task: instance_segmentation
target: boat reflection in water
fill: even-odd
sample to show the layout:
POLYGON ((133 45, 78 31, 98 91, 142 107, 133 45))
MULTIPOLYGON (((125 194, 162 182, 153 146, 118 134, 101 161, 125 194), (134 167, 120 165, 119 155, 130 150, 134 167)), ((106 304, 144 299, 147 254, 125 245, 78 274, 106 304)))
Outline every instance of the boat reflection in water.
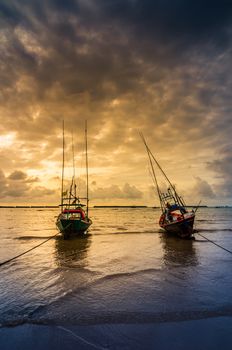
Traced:
POLYGON ((181 240, 177 237, 173 235, 174 236, 172 236, 165 232, 161 232, 163 233, 160 233, 160 237, 164 252, 164 256, 163 257, 165 265, 172 266, 194 266, 198 265, 198 261, 196 253, 196 250, 194 246, 194 239, 185 240, 181 240))
POLYGON ((88 251, 91 244, 91 235, 87 234, 85 234, 85 235, 77 237, 73 239, 69 240, 64 240, 62 236, 58 236, 56 240, 56 246, 55 244, 56 249, 55 252, 56 262, 59 267, 68 267, 72 268, 79 267, 85 267, 87 264, 87 259, 86 261, 88 251))

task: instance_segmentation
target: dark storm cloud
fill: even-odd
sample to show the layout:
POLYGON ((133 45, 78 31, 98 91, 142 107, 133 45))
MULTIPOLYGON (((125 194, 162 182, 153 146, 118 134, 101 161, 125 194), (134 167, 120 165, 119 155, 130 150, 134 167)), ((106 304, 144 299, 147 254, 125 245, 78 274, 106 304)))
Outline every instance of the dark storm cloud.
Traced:
MULTIPOLYGON (((87 91, 93 101, 103 102, 120 95, 133 91, 138 92, 142 91, 141 78, 146 82, 156 82, 163 78, 165 65, 170 66, 183 64, 182 55, 187 53, 189 48, 203 41, 207 43, 217 41, 223 42, 222 37, 227 35, 226 29, 231 15, 231 5, 227 2, 205 1, 203 5, 200 1, 135 1, 71 1, 51 0, 44 3, 37 1, 20 1, 11 1, 2 3, 2 14, 9 23, 7 38, 8 44, 2 57, 7 75, 3 74, 2 85, 12 89, 8 94, 13 94, 15 82, 23 74, 30 76, 34 85, 32 89, 36 98, 44 100, 46 92, 54 88, 55 84, 59 85, 65 95, 79 95, 87 91), (157 69, 147 69, 147 63, 153 64, 157 69), (35 39, 34 47, 30 44, 35 39), (36 46, 40 48, 40 52, 36 50, 36 46), (20 26, 21 32, 17 30, 20 26)), ((21 92, 16 92, 21 101, 26 99, 21 92)), ((8 97, 6 92, 4 98, 8 97)))
POLYGON ((7 22, 13 25, 15 25, 19 21, 21 16, 20 14, 14 6, 14 4, 8 1, 6 1, 2 0, 0 4, 0 17, 3 22, 7 22))
POLYGON ((232 9, 232 5, 230 1, 206 0, 207 1, 193 0, 184 1, 186 0, 170 1, 164 0, 126 1, 123 0, 119 1, 102 1, 98 2, 106 18, 112 19, 132 27, 141 38, 144 34, 151 38, 167 41, 184 38, 186 46, 202 39, 215 39, 220 44, 227 42, 226 28, 231 19, 232 9))
MULTIPOLYGON (((91 157, 93 166, 121 168, 125 163, 131 173, 140 164, 144 156, 135 129, 142 129, 151 145, 171 156, 176 153, 181 157, 203 152, 215 148, 215 153, 223 146, 230 144, 232 128, 230 121, 232 80, 229 73, 231 66, 231 25, 232 3, 228 1, 194 1, 174 0, 170 1, 102 0, 95 1, 77 0, 61 1, 9 0, 0 2, 0 29, 0 103, 1 131, 15 133, 15 138, 21 142, 19 149, 14 151, 14 160, 19 162, 17 167, 26 171, 28 166, 34 169, 40 168, 43 160, 57 161, 61 155, 57 148, 61 146, 61 140, 56 136, 60 133, 61 121, 65 119, 67 127, 76 131, 83 127, 83 119, 88 119, 91 157)), ((5 149, 0 154, 6 165, 10 162, 5 149)), ((12 175, 15 164, 11 163, 6 173, 12 175)), ((131 188, 118 189, 125 196, 131 188)), ((207 190, 206 185, 201 182, 200 187, 207 190)), ((120 171, 115 171, 115 176, 121 176, 120 171)), ((81 148, 79 136, 77 150, 81 148)), ((215 164, 210 169, 216 172, 215 164)))
POLYGON ((96 95, 105 93, 102 84, 108 80, 113 80, 119 90, 131 89, 136 80, 133 76, 142 75, 141 66, 135 61, 138 57, 149 61, 156 60, 155 64, 182 64, 181 56, 186 54, 189 48, 201 44, 215 43, 224 46, 229 40, 228 28, 231 20, 232 4, 226 1, 151 1, 87 1, 57 1, 53 0, 43 3, 36 1, 22 1, 20 7, 18 1, 5 2, 2 6, 2 14, 10 24, 19 25, 35 35, 40 45, 45 49, 51 50, 47 58, 43 58, 40 66, 36 66, 34 55, 25 50, 18 42, 18 38, 12 37, 13 53, 17 59, 20 68, 20 61, 25 61, 24 69, 47 87, 55 81, 62 81, 63 87, 68 92, 76 93, 89 89, 96 95), (87 50, 85 54, 76 52, 78 48, 80 51, 87 50), (76 73, 71 77, 71 70, 76 73))

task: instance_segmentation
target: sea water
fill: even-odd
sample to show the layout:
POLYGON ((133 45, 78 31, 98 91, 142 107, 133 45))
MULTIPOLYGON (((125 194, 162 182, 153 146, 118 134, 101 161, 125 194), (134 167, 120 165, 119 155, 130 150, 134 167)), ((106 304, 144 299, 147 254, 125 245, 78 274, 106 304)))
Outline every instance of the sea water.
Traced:
MULTIPOLYGON (((232 254, 220 248, 221 246, 232 252, 232 208, 201 208, 197 211, 195 223, 195 240, 182 240, 176 237, 167 235, 158 227, 159 209, 147 208, 92 208, 89 213, 93 223, 87 234, 82 237, 64 241, 60 234, 32 251, 0 267, 0 323, 2 328, 24 324, 53 325, 64 327, 116 324, 121 325, 139 324, 144 326, 155 323, 172 322, 218 317, 232 317, 232 254), (206 238, 216 243, 209 242, 206 238)), ((37 245, 57 233, 55 222, 59 209, 40 209, 6 208, 0 210, 0 235, 1 239, 0 252, 0 262, 7 260, 37 245)))

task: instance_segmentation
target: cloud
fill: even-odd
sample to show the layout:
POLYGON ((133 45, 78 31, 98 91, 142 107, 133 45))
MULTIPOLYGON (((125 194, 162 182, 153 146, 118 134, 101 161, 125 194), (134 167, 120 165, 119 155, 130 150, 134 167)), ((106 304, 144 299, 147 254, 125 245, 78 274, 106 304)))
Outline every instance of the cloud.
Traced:
MULTIPOLYGON (((22 195, 28 192, 29 182, 41 181, 42 186, 47 187, 45 172, 54 169, 54 176, 58 174, 62 156, 62 120, 65 119, 66 131, 73 130, 77 162, 82 158, 84 120, 88 118, 89 154, 91 172, 96 175, 96 196, 102 196, 111 190, 113 195, 126 199, 140 194, 136 190, 143 192, 144 170, 147 161, 143 146, 136 130, 142 130, 151 148, 174 175, 175 181, 180 181, 183 170, 183 158, 186 168, 192 167, 193 177, 205 172, 215 179, 213 190, 225 193, 227 186, 223 189, 222 179, 217 178, 217 160, 222 148, 230 145, 232 128, 230 113, 232 106, 230 92, 232 88, 232 79, 229 73, 232 56, 231 51, 232 5, 229 1, 174 0, 170 2, 162 0, 118 0, 100 1, 68 0, 30 1, 2 0, 0 6, 1 23, 0 28, 1 87, 0 100, 0 133, 14 135, 14 141, 10 152, 0 144, 0 157, 2 169, 10 177, 1 181, 16 181, 30 170, 34 177, 27 177, 27 186, 17 189, 22 195), (111 186, 105 187, 104 183, 110 176, 111 186), (126 181, 135 186, 123 187, 126 181), (15 173, 15 169, 21 169, 22 173, 15 173)), ((200 183, 203 193, 207 189, 200 183)))
POLYGON ((139 190, 134 186, 132 186, 127 183, 121 188, 117 185, 113 185, 106 187, 98 187, 90 192, 91 198, 92 200, 101 199, 138 199, 142 198, 143 195, 141 191, 139 190))
POLYGON ((34 200, 38 201, 38 199, 43 201, 44 199, 45 198, 55 194, 57 194, 58 193, 54 190, 52 190, 42 186, 37 186, 32 188, 31 187, 30 193, 29 191, 28 196, 30 196, 32 200, 34 200))
POLYGON ((7 185, 7 181, 4 173, 0 168, 0 196, 1 198, 3 194, 4 195, 5 190, 6 192, 7 185))
MULTIPOLYGON (((106 199, 110 200, 119 199, 131 200, 143 198, 143 192, 134 185, 128 183, 124 183, 123 185, 112 184, 107 186, 99 186, 96 181, 92 181, 89 187, 89 194, 90 200, 94 202, 100 200, 106 199)), ((77 188, 76 186, 77 194, 80 197, 86 197, 86 181, 84 177, 80 177, 76 179, 77 188)), ((64 184, 65 191, 69 189, 70 181, 66 180, 64 184)))
POLYGON ((123 191, 125 198, 131 198, 129 199, 133 198, 135 199, 139 198, 142 198, 143 195, 141 191, 139 190, 134 186, 132 186, 127 183, 124 186, 122 191, 123 191))
POLYGON ((16 170, 8 176, 8 179, 13 180, 25 180, 27 178, 27 174, 21 171, 17 170, 16 170))
POLYGON ((8 177, 8 180, 19 181, 21 181, 25 183, 29 183, 38 182, 39 180, 39 178, 37 177, 29 177, 25 172, 18 170, 13 171, 8 177))
POLYGON ((36 201, 40 202, 46 196, 50 196, 55 194, 57 192, 54 190, 52 190, 42 186, 34 186, 34 183, 38 181, 38 178, 28 177, 28 175, 22 171, 18 170, 13 171, 7 178, 4 173, 1 169, 0 171, 0 198, 3 200, 9 199, 14 200, 15 198, 23 200, 27 200, 36 201))
POLYGON ((200 178, 201 177, 196 177, 196 183, 193 190, 194 195, 195 199, 196 197, 203 198, 205 201, 206 197, 208 199, 212 199, 216 197, 216 196, 212 188, 207 181, 200 178))
POLYGON ((232 172, 232 161, 231 150, 226 148, 227 149, 222 150, 221 159, 218 159, 211 161, 208 162, 208 168, 215 173, 215 177, 218 181, 215 185, 215 191, 223 198, 231 198, 232 196, 232 180, 231 176, 232 172))

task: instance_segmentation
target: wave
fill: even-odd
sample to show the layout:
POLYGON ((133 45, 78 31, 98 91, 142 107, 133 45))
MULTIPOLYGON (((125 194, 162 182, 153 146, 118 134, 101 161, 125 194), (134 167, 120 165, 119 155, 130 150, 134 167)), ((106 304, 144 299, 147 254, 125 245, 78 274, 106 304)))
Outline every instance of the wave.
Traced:
POLYGON ((211 222, 215 220, 203 219, 197 219, 194 221, 199 222, 211 222))
MULTIPOLYGON (((36 236, 32 235, 30 236, 24 236, 14 237, 15 240, 27 240, 42 239, 47 239, 51 237, 51 235, 47 236, 36 236)), ((56 239, 56 237, 53 238, 56 239)))
POLYGON ((99 235, 103 236, 116 235, 125 235, 134 234, 132 235, 140 234, 138 235, 145 234, 156 234, 162 232, 164 232, 158 229, 156 230, 152 229, 154 230, 135 231, 119 231, 109 232, 107 233, 103 231, 102 233, 95 233, 92 229, 91 234, 95 236, 99 235))
POLYGON ((99 273, 90 271, 87 273, 90 273, 96 276, 96 278, 91 280, 84 285, 68 291, 58 297, 45 305, 40 305, 34 310, 33 310, 32 314, 42 314, 54 306, 58 308, 60 304, 63 304, 65 300, 66 301, 80 293, 87 291, 91 288, 100 285, 104 284, 107 281, 111 281, 116 280, 120 278, 128 278, 145 274, 151 274, 155 272, 160 272, 159 268, 151 268, 147 269, 143 269, 130 272, 126 272, 111 274, 103 276, 99 276, 99 273))
MULTIPOLYGON (((54 227, 49 227, 51 228, 43 228, 43 231, 54 231, 54 227)), ((39 228, 35 228, 33 229, 29 230, 31 231, 41 231, 41 229, 39 228)))
POLYGON ((195 233, 206 232, 213 232, 211 233, 216 232, 232 232, 232 229, 230 228, 226 228, 220 229, 222 228, 210 229, 212 228, 206 229, 201 228, 199 229, 194 230, 195 233))
POLYGON ((111 274, 106 275, 99 279, 98 282, 101 283, 105 281, 106 280, 113 280, 117 278, 126 277, 141 275, 141 274, 148 273, 158 272, 161 270, 158 268, 149 268, 147 269, 143 269, 130 272, 123 272, 119 273, 111 274))

